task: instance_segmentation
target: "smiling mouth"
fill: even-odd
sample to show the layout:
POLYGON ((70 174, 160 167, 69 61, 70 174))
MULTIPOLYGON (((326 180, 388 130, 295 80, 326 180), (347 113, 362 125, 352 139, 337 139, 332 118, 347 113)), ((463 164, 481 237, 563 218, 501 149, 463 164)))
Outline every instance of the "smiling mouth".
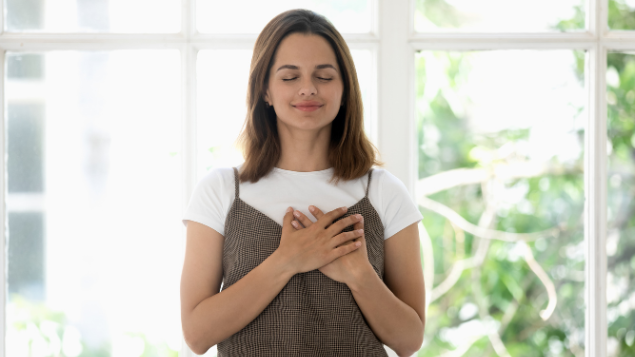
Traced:
POLYGON ((301 106, 293 106, 297 109, 303 111, 314 111, 322 107, 322 105, 303 105, 301 106))
POLYGON ((314 111, 322 107, 323 105, 324 104, 314 101, 306 101, 292 106, 299 110, 308 112, 310 111, 314 111))

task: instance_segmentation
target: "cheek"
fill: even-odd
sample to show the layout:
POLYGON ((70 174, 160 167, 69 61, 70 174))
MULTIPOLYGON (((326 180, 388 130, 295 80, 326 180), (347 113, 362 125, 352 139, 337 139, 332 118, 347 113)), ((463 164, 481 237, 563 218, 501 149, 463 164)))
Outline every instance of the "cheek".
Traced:
POLYGON ((274 86, 272 89, 272 97, 274 101, 282 102, 285 101, 289 101, 290 98, 293 98, 293 93, 294 93, 293 89, 289 88, 289 86, 274 86))
POLYGON ((343 91, 341 88, 334 91, 331 97, 334 104, 338 104, 335 106, 339 107, 341 104, 344 94, 343 95, 343 91))

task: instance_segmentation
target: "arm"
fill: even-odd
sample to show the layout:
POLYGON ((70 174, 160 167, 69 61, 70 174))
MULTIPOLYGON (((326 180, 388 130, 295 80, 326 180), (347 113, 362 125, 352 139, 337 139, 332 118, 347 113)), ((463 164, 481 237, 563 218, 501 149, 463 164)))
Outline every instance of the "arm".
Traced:
POLYGON ((312 229, 298 231, 291 226, 293 217, 291 208, 285 214, 280 246, 272 255, 233 285, 219 293, 222 276, 222 256, 224 237, 219 233, 205 225, 190 221, 187 226, 187 241, 185 258, 181 281, 181 317, 184 336, 187 344, 196 354, 203 354, 212 346, 226 339, 243 328, 257 317, 270 303, 296 273, 311 271, 359 248, 357 244, 343 244, 359 237, 361 233, 351 232, 339 233, 346 227, 359 221, 352 216, 331 224, 338 217, 345 213, 347 209, 341 208, 330 212, 314 225, 312 229))
POLYGON ((224 340, 240 330, 257 317, 284 287, 294 274, 279 262, 275 252, 261 264, 233 285, 219 293, 222 277, 222 256, 224 237, 214 230, 200 223, 190 221, 187 226, 187 240, 184 264, 181 281, 181 315, 183 331, 186 342, 194 353, 203 354, 211 347, 224 340))
POLYGON ((382 342, 391 348, 400 356, 410 356, 418 351, 422 346, 425 323, 425 292, 422 268, 420 259, 419 238, 417 224, 412 224, 385 241, 385 267, 384 282, 382 282, 372 268, 364 270, 355 280, 348 284, 358 305, 372 330, 382 342))

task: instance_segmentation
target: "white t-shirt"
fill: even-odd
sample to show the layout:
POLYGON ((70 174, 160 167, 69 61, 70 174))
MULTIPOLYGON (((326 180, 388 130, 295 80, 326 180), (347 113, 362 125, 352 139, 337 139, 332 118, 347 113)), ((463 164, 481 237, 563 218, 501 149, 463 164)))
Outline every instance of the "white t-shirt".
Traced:
MULTIPOLYGON (((242 182, 239 186, 239 195, 242 200, 281 225, 287 208, 291 207, 302 212, 313 221, 317 221, 308 210, 308 205, 314 205, 325 213, 343 206, 351 207, 364 197, 368 180, 368 175, 349 181, 341 180, 337 185, 330 182, 334 168, 311 172, 298 172, 275 168, 256 183, 242 182)), ((187 220, 195 221, 211 228, 224 235, 225 221, 235 197, 235 185, 233 168, 214 168, 206 174, 196 186, 182 220, 187 227, 187 220)), ((374 167, 369 192, 369 200, 377 212, 384 226, 385 240, 413 223, 418 223, 423 217, 412 200, 404 184, 388 171, 374 167)))

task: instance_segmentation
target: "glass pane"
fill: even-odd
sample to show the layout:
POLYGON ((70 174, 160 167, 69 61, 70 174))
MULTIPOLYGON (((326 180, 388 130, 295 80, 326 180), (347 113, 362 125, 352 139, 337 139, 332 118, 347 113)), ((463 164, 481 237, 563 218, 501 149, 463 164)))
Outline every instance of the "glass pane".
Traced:
POLYGON ((585 127, 584 52, 565 50, 512 50, 472 52, 421 52, 416 55, 416 91, 419 176, 417 192, 427 234, 422 234, 424 271, 430 282, 428 319, 424 344, 418 356, 458 355, 465 356, 503 355, 520 356, 584 356, 584 285, 585 254, 583 212, 585 199, 584 186, 584 133, 585 127))
MULTIPOLYGON (((203 50, 198 52, 197 67, 197 103, 198 107, 197 134, 197 174, 200 180, 208 170, 218 167, 228 167, 235 166, 243 162, 243 157, 234 144, 242 128, 246 115, 246 98, 249 72, 252 50, 203 50)), ((371 50, 356 49, 351 50, 362 90, 362 97, 364 104, 365 127, 369 136, 372 125, 372 110, 373 104, 370 100, 374 86, 371 66, 372 56, 371 50)))
POLYGON ((608 354, 611 357, 635 356, 635 198, 635 52, 628 53, 609 53, 607 59, 608 69, 606 78, 607 84, 608 119, 607 127, 608 131, 608 172, 607 251, 607 261, 608 267, 607 286, 608 354))
POLYGON ((455 31, 478 32, 537 32, 575 30, 583 30, 585 26, 585 0, 536 0, 532 1, 520 0, 416 0, 415 23, 415 31, 422 32, 455 31))
POLYGON ((198 146, 197 157, 197 173, 200 180, 208 170, 218 167, 229 167, 239 165, 243 160, 242 154, 234 145, 244 122, 246 114, 246 97, 251 56, 252 50, 203 50, 198 52, 197 65, 197 142, 198 146))
POLYGON ((211 0, 197 0, 197 22, 198 30, 203 33, 259 33, 270 20, 281 12, 292 9, 303 8, 312 10, 327 17, 333 23, 340 33, 369 33, 371 29, 371 16, 372 12, 370 0, 331 1, 323 0, 293 0, 265 1, 257 0, 235 1, 211 0))
POLYGON ((175 33, 180 31, 181 22, 181 0, 58 0, 54 1, 36 0, 5 0, 5 30, 15 32, 97 32, 120 33, 175 33))
POLYGON ((1 140, 7 143, 7 175, 8 269, 6 339, 7 356, 147 356, 176 357, 181 346, 179 287, 183 248, 183 231, 180 219, 182 205, 181 102, 180 53, 176 50, 124 50, 107 52, 56 51, 37 53, 8 52, 6 57, 5 100, 7 111, 7 136, 1 140))
POLYGON ((609 17, 608 21, 609 23, 609 28, 617 30, 635 30, 635 0, 609 0, 609 17))

